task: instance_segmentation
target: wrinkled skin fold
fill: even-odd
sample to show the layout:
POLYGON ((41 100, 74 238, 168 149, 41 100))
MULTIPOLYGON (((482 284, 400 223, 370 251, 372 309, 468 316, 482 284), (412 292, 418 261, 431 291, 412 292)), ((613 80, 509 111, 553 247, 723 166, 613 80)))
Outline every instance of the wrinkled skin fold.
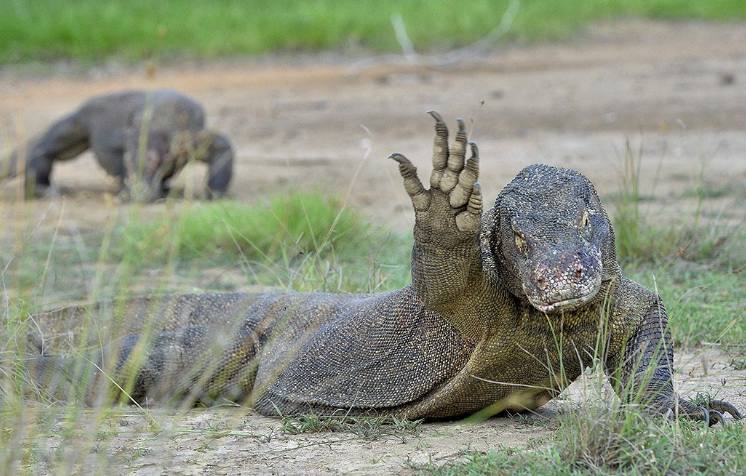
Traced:
POLYGON ((148 403, 168 401, 183 405, 227 399, 254 406, 264 415, 316 412, 320 414, 393 414, 408 418, 445 418, 537 408, 551 399, 600 358, 621 398, 642 405, 649 413, 675 415, 717 423, 727 412, 738 419, 740 413, 727 402, 712 401, 705 408, 676 397, 672 379, 673 352, 665 307, 658 296, 624 277, 615 257, 613 228, 590 181, 576 171, 541 165, 526 167, 501 191, 492 209, 482 214, 478 146, 468 143, 463 121, 459 121, 453 144, 449 145, 447 125, 435 112, 433 169, 426 189, 412 164, 403 154, 393 154, 415 213, 412 283, 397 291, 367 295, 311 293, 243 294, 205 294, 144 298, 114 305, 102 303, 92 308, 66 308, 35 317, 44 331, 32 339, 43 355, 31 360, 31 373, 50 392, 90 375, 84 397, 93 405, 118 397, 102 370, 128 391, 126 398, 148 403), (66 345, 54 329, 69 329, 85 321, 96 327, 89 335, 114 335, 106 348, 95 350, 96 367, 72 372, 67 360, 54 352, 66 345), (112 313, 117 319, 100 319, 112 313))

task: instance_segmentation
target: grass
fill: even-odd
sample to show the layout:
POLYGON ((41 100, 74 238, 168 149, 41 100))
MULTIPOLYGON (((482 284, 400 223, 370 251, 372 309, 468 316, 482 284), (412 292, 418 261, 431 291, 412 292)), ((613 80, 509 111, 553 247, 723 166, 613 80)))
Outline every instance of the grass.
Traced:
POLYGON ((286 416, 282 418, 281 430, 285 433, 292 435, 310 433, 320 433, 339 432, 353 434, 367 440, 374 440, 386 436, 407 436, 416 435, 423 420, 407 420, 390 416, 320 416, 312 413, 298 416, 286 416))
POLYGON ((408 278, 408 252, 410 240, 370 225, 336 199, 316 193, 295 193, 250 205, 228 201, 205 203, 177 203, 155 214, 136 207, 120 214, 116 220, 98 230, 52 233, 39 239, 27 239, 32 230, 20 232, 0 250, 0 258, 9 265, 5 273, 8 286, 14 293, 42 306, 67 301, 106 297, 114 298, 124 289, 134 288, 152 291, 153 281, 174 291, 193 291, 197 282, 201 289, 231 290, 250 283, 258 286, 302 290, 345 291, 376 291, 400 287, 408 278))
POLYGON ((704 164, 697 177, 697 185, 683 194, 683 198, 693 198, 697 200, 696 209, 693 214, 683 214, 679 219, 661 223, 651 218, 642 208, 642 203, 651 201, 655 191, 648 193, 641 192, 641 166, 643 159, 642 145, 635 150, 628 140, 625 145, 620 191, 612 196, 613 210, 612 219, 615 232, 617 256, 623 264, 634 266, 643 265, 665 265, 675 261, 707 263, 718 268, 742 269, 746 264, 746 234, 741 223, 733 224, 718 220, 705 220, 705 200, 726 197, 732 193, 728 187, 715 188, 707 183, 704 174, 704 164))
POLYGON ((333 250, 348 252, 355 239, 367 233, 366 226, 358 216, 343 207, 339 201, 317 194, 307 193, 278 197, 258 205, 248 205, 230 201, 211 203, 196 203, 164 213, 161 217, 147 221, 135 216, 114 232, 118 235, 114 253, 118 258, 129 258, 164 264, 170 259, 185 261, 198 259, 211 261, 241 257, 250 260, 271 259, 280 255, 314 253, 323 254, 333 250))
MULTIPOLYGON (((740 224, 728 224, 715 219, 705 220, 706 199, 723 198, 722 194, 712 196, 701 192, 693 196, 698 202, 694 213, 666 223, 660 223, 642 209, 642 205, 654 192, 642 193, 640 172, 643 159, 642 149, 634 149, 628 141, 623 158, 624 170, 622 174, 620 192, 616 194, 611 214, 615 232, 617 255, 629 277, 660 294, 666 304, 676 344, 698 344, 703 342, 738 343, 746 341, 746 323, 739 316, 739 311, 746 302, 746 289, 743 285, 743 273, 746 268, 746 232, 740 224)), ((704 190, 704 171, 700 169, 695 190, 704 190)))
MULTIPOLYGON (((130 60, 176 56, 183 57, 208 58, 285 51, 311 51, 362 47, 378 51, 400 51, 392 25, 392 15, 400 16, 416 49, 420 51, 440 50, 466 45, 487 35, 498 26, 511 0, 474 0, 466 3, 453 0, 388 0, 374 1, 338 0, 287 0, 280 2, 265 0, 217 0, 209 3, 195 0, 177 0, 162 2, 112 0, 103 3, 92 0, 71 0, 61 8, 56 0, 0 0, 0 63, 11 63, 65 59, 99 62, 113 57, 130 60)), ((591 22, 622 17, 637 17, 672 20, 696 19, 722 21, 736 21, 746 19, 746 4, 740 0, 617 0, 613 1, 553 0, 523 0, 514 4, 518 7, 504 38, 510 40, 526 41, 566 38, 591 22)))
POLYGON ((486 452, 468 452, 455 462, 439 465, 430 463, 413 467, 418 473, 444 476, 465 475, 523 474, 528 475, 613 474, 740 474, 746 466, 746 426, 735 423, 717 431, 708 430, 700 424, 688 422, 669 422, 628 411, 620 412, 591 406, 590 411, 586 409, 559 417, 560 426, 548 442, 537 447, 519 450, 503 448, 486 452))
POLYGON ((627 275, 650 289, 657 289, 666 304, 675 345, 690 347, 704 342, 730 344, 746 343, 746 323, 740 315, 746 301, 746 290, 743 284, 743 274, 730 271, 709 270, 704 267, 678 263, 659 269, 638 266, 627 271, 627 275))
MULTIPOLYGON (((746 426, 741 422, 733 422, 717 428, 708 427, 704 423, 647 414, 642 409, 641 401, 632 387, 615 389, 623 398, 616 398, 607 383, 598 360, 594 371, 581 381, 580 390, 582 394, 580 401, 570 401, 559 407, 559 414, 554 419, 555 431, 550 435, 530 440, 524 448, 516 449, 497 444, 495 449, 481 452, 468 451, 451 458, 451 462, 418 464, 409 465, 416 473, 441 476, 462 475, 524 474, 561 475, 598 474, 710 474, 715 475, 742 474, 746 466, 746 426)), ((701 405, 716 397, 699 393, 691 400, 701 405)), ((548 418, 540 414, 530 417, 536 419, 548 418)), ((599 349, 599 355, 604 355, 603 349, 599 349)))

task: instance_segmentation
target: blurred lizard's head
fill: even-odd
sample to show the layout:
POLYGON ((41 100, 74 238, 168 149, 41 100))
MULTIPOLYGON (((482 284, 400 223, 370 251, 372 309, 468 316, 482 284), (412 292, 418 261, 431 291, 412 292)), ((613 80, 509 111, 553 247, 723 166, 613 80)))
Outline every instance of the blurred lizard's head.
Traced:
POLYGON ((174 172, 170 148, 170 134, 168 130, 156 129, 144 130, 140 128, 131 128, 127 133, 127 144, 125 152, 126 182, 129 194, 129 198, 135 201, 148 202, 163 198, 163 182, 172 176, 174 172))
POLYGON ((577 171, 543 165, 532 165, 524 169, 501 191, 492 210, 486 215, 482 231, 481 243, 486 269, 492 267, 498 280, 516 296, 543 313, 556 313, 573 310, 596 299, 604 281, 612 280, 617 271, 613 230, 591 182, 577 171))

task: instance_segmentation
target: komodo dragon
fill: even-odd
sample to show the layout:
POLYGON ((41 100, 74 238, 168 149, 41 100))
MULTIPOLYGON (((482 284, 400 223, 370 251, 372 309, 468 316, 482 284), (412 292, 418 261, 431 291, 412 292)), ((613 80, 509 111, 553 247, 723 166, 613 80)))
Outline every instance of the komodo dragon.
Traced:
MULTIPOLYGON (((84 103, 74 112, 53 123, 45 133, 28 143, 25 164, 25 194, 27 199, 50 194, 50 177, 54 162, 73 159, 88 149, 92 150, 98 162, 107 173, 117 178, 123 194, 137 199, 152 200, 166 196, 169 192, 168 181, 192 159, 208 163, 207 196, 211 197, 224 195, 231 179, 233 162, 233 150, 227 137, 205 129, 205 115, 202 106, 191 98, 172 90, 126 91, 93 97, 84 103)), ((20 152, 15 151, 6 165, 0 164, 0 179, 15 176, 19 171, 20 152)))
MULTIPOLYGON (((656 414, 679 415, 712 423, 723 422, 724 411, 740 419, 739 411, 727 402, 712 400, 704 407, 676 397, 672 379, 673 352, 665 308, 657 295, 624 277, 615 257, 614 231, 590 181, 577 171, 536 164, 523 169, 500 193, 493 208, 483 217, 478 172, 479 157, 476 144, 470 143, 471 157, 466 161, 467 137, 462 120, 449 152, 447 126, 436 112, 431 113, 436 121, 432 172, 429 191, 423 187, 410 160, 393 153, 415 211, 412 284, 396 291, 374 294, 282 293, 254 294, 200 294, 134 299, 108 325, 99 322, 105 303, 93 308, 68 308, 36 316, 39 326, 64 328, 82 319, 107 329, 88 329, 88 336, 119 335, 97 359, 97 365, 129 391, 130 398, 140 402, 176 401, 188 405, 225 398, 254 406, 261 414, 391 414, 412 419, 452 418, 479 412, 486 416, 510 409, 535 409, 553 398, 599 358, 618 392, 656 414)), ((55 347, 54 332, 48 332, 35 368, 37 378, 62 375, 63 364, 47 350, 55 347)), ((109 382, 101 376, 89 388, 103 389, 109 382)), ((87 390, 89 400, 106 393, 87 390)))

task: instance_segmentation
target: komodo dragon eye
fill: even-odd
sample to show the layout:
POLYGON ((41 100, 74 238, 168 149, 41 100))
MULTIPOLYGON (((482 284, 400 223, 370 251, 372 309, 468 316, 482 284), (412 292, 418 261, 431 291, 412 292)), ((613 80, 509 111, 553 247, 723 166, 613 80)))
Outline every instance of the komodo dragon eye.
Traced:
POLYGON ((518 232, 514 232, 514 237, 516 246, 519 251, 525 255, 527 252, 527 244, 524 236, 518 232))
POLYGON ((579 225, 579 229, 583 231, 590 231, 590 224, 589 215, 587 210, 584 210, 584 211, 580 219, 579 225))

